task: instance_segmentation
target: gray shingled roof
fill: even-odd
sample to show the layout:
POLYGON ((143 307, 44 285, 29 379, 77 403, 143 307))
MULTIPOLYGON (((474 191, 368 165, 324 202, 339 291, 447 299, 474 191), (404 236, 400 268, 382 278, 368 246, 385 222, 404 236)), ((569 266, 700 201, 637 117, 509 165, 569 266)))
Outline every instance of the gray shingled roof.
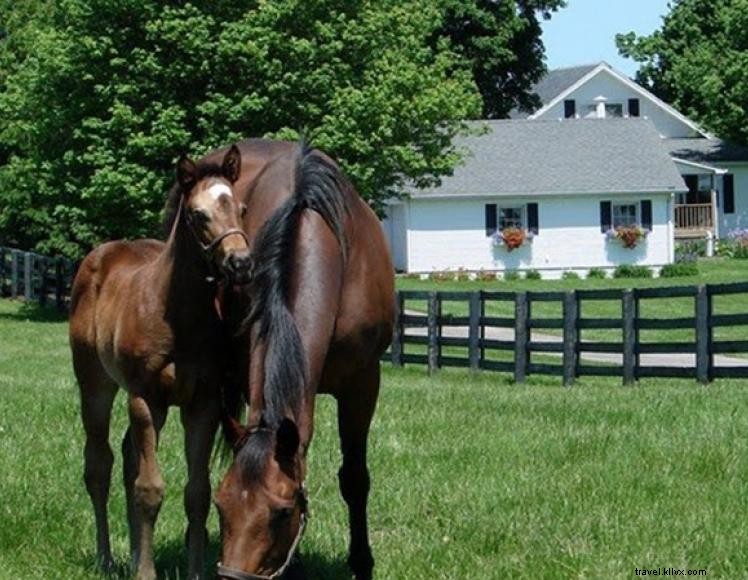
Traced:
MULTIPOLYGON (((539 96, 542 105, 546 105, 557 96, 570 87, 602 63, 596 63, 585 65, 549 70, 540 81, 533 86, 531 90, 539 96)), ((513 109, 509 114, 509 118, 514 119, 524 119, 533 113, 522 112, 517 109, 513 109)))
POLYGON ((685 184, 653 124, 645 119, 576 119, 567 121, 514 120, 475 122, 489 127, 487 134, 456 140, 456 146, 468 148, 469 153, 463 165, 456 169, 453 176, 444 178, 440 187, 424 190, 411 190, 413 198, 428 198, 444 196, 493 196, 575 194, 686 191, 685 184))
POLYGON ((665 143, 672 156, 678 158, 698 162, 743 161, 748 161, 748 147, 740 145, 719 139, 693 138, 685 138, 681 139, 667 139, 665 143))

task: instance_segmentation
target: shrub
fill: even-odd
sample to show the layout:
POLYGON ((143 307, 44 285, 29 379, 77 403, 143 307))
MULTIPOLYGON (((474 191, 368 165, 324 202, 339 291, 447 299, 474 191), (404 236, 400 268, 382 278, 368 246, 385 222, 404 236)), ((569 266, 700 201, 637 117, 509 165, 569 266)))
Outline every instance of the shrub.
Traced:
POLYGON ((476 275, 476 279, 480 281, 493 281, 497 280, 495 271, 486 271, 481 269, 476 275))
POLYGON ((606 271, 600 268, 591 268, 587 274, 587 279, 606 279, 607 275, 606 271))
POLYGON ((503 275, 503 279, 506 281, 517 281, 520 279, 520 275, 518 271, 514 270, 506 270, 503 275))
POLYGON ((564 271, 561 276, 561 279, 566 280, 578 280, 580 277, 578 273, 573 271, 564 271))
POLYGON ((525 271, 525 279, 530 280, 539 280, 542 278, 540 272, 536 270, 532 269, 525 271))
POLYGON ((455 279, 459 281, 466 281, 471 279, 470 274, 465 268, 459 268, 456 274, 455 279))
POLYGON ((695 261, 698 257, 702 257, 706 256, 706 244, 705 240, 691 240, 693 241, 680 242, 676 242, 675 249, 675 262, 688 261, 695 261))
POLYGON ((665 265, 661 268, 659 276, 663 278, 683 277, 688 276, 694 276, 698 275, 698 263, 693 259, 692 261, 683 261, 665 265))
POLYGON ((635 265, 623 264, 616 267, 613 273, 613 278, 650 278, 653 276, 653 272, 649 267, 641 265, 635 265))
POLYGON ((726 241, 720 242, 719 247, 720 249, 726 246, 720 253, 720 255, 741 259, 748 259, 748 229, 737 229, 730 231, 726 241))
POLYGON ((429 279, 433 281, 440 282, 452 281, 455 277, 454 273, 447 270, 443 271, 435 271, 430 273, 429 279))

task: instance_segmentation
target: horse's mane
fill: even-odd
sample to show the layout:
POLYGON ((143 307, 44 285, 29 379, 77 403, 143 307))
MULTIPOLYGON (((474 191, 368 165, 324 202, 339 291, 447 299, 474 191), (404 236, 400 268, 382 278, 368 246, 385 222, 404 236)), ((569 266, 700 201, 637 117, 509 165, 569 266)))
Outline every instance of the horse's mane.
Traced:
POLYGON ((297 418, 303 398, 306 381, 306 363, 301 338, 288 306, 288 294, 296 233, 299 217, 304 209, 316 211, 334 232, 345 258, 344 218, 347 212, 346 193, 349 186, 339 169, 305 142, 301 142, 295 151, 296 158, 294 192, 268 219, 258 233, 253 250, 254 269, 252 279, 246 291, 249 297, 250 309, 243 322, 244 329, 258 323, 257 338, 265 343, 264 378, 263 392, 264 398, 263 420, 273 429, 289 411, 297 418))
MULTIPOLYGON (((183 193, 178 183, 174 183, 167 195, 167 199, 164 208, 163 230, 165 235, 169 235, 177 218, 180 205, 180 201, 183 193)), ((201 161, 197 163, 197 171, 196 175, 197 181, 210 177, 221 177, 223 174, 222 166, 218 163, 201 161)))

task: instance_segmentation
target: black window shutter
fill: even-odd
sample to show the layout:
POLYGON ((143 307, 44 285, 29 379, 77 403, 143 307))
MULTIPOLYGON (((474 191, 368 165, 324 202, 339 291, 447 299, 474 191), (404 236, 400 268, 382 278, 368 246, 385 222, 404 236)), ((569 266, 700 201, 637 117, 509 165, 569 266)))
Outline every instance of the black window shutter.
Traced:
POLYGON ((527 220, 529 233, 538 234, 539 230, 538 211, 538 203, 527 203, 527 220))
POLYGON ((651 200, 641 200, 641 225, 644 230, 651 231, 652 229, 652 204, 651 200))
POLYGON ((724 206, 723 210, 725 214, 733 214, 735 211, 734 184, 734 174, 723 174, 723 190, 724 206))
POLYGON ((630 98, 628 101, 628 109, 630 117, 640 117, 640 102, 638 98, 630 98))
POLYGON ((569 99, 564 101, 564 114, 565 118, 574 118, 576 111, 576 104, 574 99, 569 99))
POLYGON ((485 228, 487 237, 492 235, 496 232, 497 228, 497 204, 485 204, 485 228))
POLYGON ((600 219, 601 231, 604 233, 610 230, 612 226, 612 205, 610 201, 600 201, 600 219))
POLYGON ((695 194, 698 189, 698 175, 694 174, 690 174, 688 175, 684 175, 683 177, 685 181, 687 187, 690 193, 695 194))

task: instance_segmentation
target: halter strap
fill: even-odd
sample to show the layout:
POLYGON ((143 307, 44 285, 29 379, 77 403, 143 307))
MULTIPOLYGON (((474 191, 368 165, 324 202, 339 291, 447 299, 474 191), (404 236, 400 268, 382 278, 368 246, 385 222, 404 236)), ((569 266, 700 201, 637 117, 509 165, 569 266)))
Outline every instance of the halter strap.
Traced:
MULTIPOLYGON (((305 510, 301 512, 299 529, 290 548, 283 565, 270 575, 261 575, 253 574, 225 566, 220 561, 217 565, 217 572, 218 576, 235 580, 275 580, 281 577, 289 567, 301 541, 307 522, 307 517, 305 505, 306 501, 303 504, 305 510)), ((302 485, 302 493, 306 498, 306 491, 302 485)))

